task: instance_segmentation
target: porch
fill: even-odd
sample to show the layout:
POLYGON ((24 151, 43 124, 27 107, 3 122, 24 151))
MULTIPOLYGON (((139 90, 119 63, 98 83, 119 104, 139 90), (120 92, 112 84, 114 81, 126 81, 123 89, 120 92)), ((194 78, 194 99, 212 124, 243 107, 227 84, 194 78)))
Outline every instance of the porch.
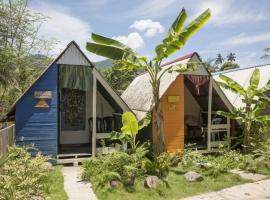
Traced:
MULTIPOLYGON (((128 107, 124 103, 103 78, 95 68, 92 68, 90 76, 92 77, 86 81, 91 83, 85 88, 74 89, 76 88, 70 84, 63 85, 63 77, 59 76, 61 82, 59 89, 59 135, 58 154, 57 158, 62 159, 84 158, 85 157, 94 156, 98 153, 104 153, 105 150, 109 151, 112 149, 112 142, 109 140, 111 131, 119 131, 121 127, 121 116, 124 111, 128 111, 128 107)), ((80 70, 86 66, 80 66, 80 70)), ((81 82, 74 85, 82 85, 81 82)), ((60 66, 60 74, 61 72, 61 64, 60 66)))
POLYGON ((198 150, 206 153, 209 152, 217 151, 220 145, 225 147, 230 148, 231 142, 231 125, 232 121, 228 118, 225 118, 219 115, 217 115, 217 111, 229 111, 230 105, 226 104, 226 102, 223 98, 223 94, 211 76, 203 75, 185 75, 185 79, 184 81, 185 87, 184 91, 185 95, 184 106, 185 114, 184 119, 185 131, 185 147, 191 149, 198 150))

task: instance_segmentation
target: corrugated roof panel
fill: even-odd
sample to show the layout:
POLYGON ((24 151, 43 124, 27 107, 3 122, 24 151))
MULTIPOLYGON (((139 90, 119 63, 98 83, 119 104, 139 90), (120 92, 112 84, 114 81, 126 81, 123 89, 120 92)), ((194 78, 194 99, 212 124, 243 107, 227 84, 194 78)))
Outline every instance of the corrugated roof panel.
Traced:
POLYGON ((79 65, 90 66, 90 63, 88 61, 75 45, 72 43, 66 50, 62 56, 58 59, 57 64, 62 64, 75 65, 79 65))
MULTIPOLYGON (((244 87, 248 87, 250 78, 253 72, 256 68, 260 69, 260 79, 259 88, 264 86, 269 82, 270 78, 270 65, 265 65, 261 66, 256 66, 252 68, 251 67, 222 73, 217 74, 213 76, 215 80, 220 81, 219 75, 222 74, 223 74, 231 78, 237 82, 244 87)), ((227 97, 231 103, 233 105, 237 108, 238 108, 244 105, 243 104, 241 99, 239 95, 227 90, 223 88, 222 89, 224 93, 227 97)))

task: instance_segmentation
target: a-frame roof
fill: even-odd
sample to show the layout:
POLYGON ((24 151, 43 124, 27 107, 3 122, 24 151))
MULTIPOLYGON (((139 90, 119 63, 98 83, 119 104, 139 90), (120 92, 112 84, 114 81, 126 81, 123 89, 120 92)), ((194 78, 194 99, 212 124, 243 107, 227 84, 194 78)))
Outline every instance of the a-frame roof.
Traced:
POLYGON ((71 41, 63 51, 56 58, 44 71, 29 87, 15 102, 11 107, 8 113, 7 112, 7 117, 13 116, 15 113, 16 109, 16 105, 17 103, 25 94, 32 86, 34 84, 47 72, 49 68, 53 66, 53 64, 63 64, 78 65, 87 66, 91 67, 93 71, 93 75, 96 76, 97 79, 100 83, 107 91, 111 96, 119 105, 123 110, 124 111, 128 111, 130 110, 128 106, 114 90, 96 69, 94 65, 87 57, 83 52, 75 41, 71 41))
MULTIPOLYGON (((126 103, 129 107, 136 115, 138 120, 144 119, 145 114, 153 109, 154 105, 153 97, 152 92, 152 87, 150 83, 150 78, 148 73, 137 76, 133 81, 123 93, 121 96, 126 103)), ((202 61, 198 53, 195 52, 182 57, 166 63, 162 65, 162 70, 163 70, 176 64, 185 64, 189 62, 202 62, 202 61)), ((180 74, 177 72, 171 72, 173 73, 166 72, 163 76, 160 81, 160 92, 159 90, 160 99, 164 95, 167 90, 171 85, 177 78, 180 74)), ((200 65, 195 71, 182 73, 184 74, 199 75, 205 75, 211 77, 211 73, 208 71, 204 65, 200 65)), ((228 100, 220 89, 214 81, 213 86, 222 100, 229 109, 233 108, 232 107, 228 100)))

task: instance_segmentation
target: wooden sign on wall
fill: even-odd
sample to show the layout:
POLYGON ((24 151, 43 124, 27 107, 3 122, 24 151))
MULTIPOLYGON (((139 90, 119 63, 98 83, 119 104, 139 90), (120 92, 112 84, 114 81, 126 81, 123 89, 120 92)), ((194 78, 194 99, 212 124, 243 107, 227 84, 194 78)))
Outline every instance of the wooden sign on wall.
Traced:
POLYGON ((35 108, 49 108, 49 106, 47 102, 45 101, 47 100, 42 99, 40 100, 39 100, 37 104, 36 103, 35 108))
POLYGON ((178 104, 180 99, 178 95, 173 95, 175 96, 168 96, 168 107, 169 111, 177 111, 178 109, 178 104))
POLYGON ((34 98, 39 99, 51 99, 52 97, 52 91, 35 91, 34 94, 34 98))

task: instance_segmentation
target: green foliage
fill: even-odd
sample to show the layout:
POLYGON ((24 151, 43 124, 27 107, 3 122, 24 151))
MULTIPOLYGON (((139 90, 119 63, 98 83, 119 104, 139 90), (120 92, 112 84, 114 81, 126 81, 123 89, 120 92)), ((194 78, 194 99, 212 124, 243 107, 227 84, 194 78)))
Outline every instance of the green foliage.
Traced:
MULTIPOLYGON (((158 155, 165 151, 164 139, 163 132, 163 128, 162 111, 160 108, 159 90, 160 84, 160 80, 165 73, 170 70, 173 66, 164 70, 161 73, 161 63, 163 59, 171 55, 182 48, 190 37, 201 28, 204 24, 209 18, 211 14, 209 8, 204 12, 197 18, 193 21, 188 24, 187 26, 183 27, 185 21, 187 17, 186 11, 183 8, 170 28, 167 35, 163 40, 161 44, 157 45, 155 49, 156 57, 150 61, 145 57, 140 55, 130 48, 124 44, 116 40, 92 33, 92 38, 93 42, 88 42, 86 45, 87 50, 98 55, 106 57, 115 60, 119 61, 123 66, 122 70, 145 70, 149 74, 153 97, 155 108, 154 106, 154 111, 156 114, 156 118, 154 122, 157 135, 157 140, 156 151, 158 155)), ((183 68, 189 69, 188 64, 183 68)), ((180 70, 184 72, 184 69, 180 70)))
POLYGON ((95 183, 97 188, 103 187, 109 182, 113 180, 117 180, 121 181, 125 185, 133 185, 136 177, 142 176, 142 173, 138 170, 142 168, 142 162, 145 158, 145 156, 148 152, 146 145, 142 145, 137 147, 135 151, 130 154, 121 151, 117 151, 111 154, 99 156, 95 158, 92 158, 88 160, 83 162, 83 177, 88 179, 95 183))
POLYGON ((228 173, 229 170, 237 168, 247 171, 253 172, 257 172, 258 167, 264 164, 260 158, 251 154, 244 155, 236 151, 222 151, 217 155, 211 155, 205 156, 198 152, 194 151, 186 150, 183 155, 181 162, 177 165, 185 172, 191 170, 196 171, 205 175, 213 177, 217 177, 224 173, 228 173))
POLYGON ((238 68, 240 67, 238 63, 236 63, 236 57, 235 53, 232 53, 232 52, 227 55, 227 60, 219 53, 215 59, 209 59, 206 61, 207 65, 206 65, 209 71, 211 72, 215 72, 228 70, 238 68))
POLYGON ((61 171, 62 167, 63 166, 56 166, 52 169, 54 170, 49 171, 48 175, 42 178, 42 192, 43 190, 46 196, 46 199, 55 200, 68 200, 67 194, 66 193, 64 189, 64 179, 61 171))
POLYGON ((228 62, 223 63, 221 67, 220 66, 220 71, 230 70, 233 69, 240 68, 239 64, 236 63, 231 61, 226 61, 228 62))
POLYGON ((16 98, 26 90, 32 82, 34 80, 40 75, 44 68, 46 66, 51 62, 51 58, 45 55, 41 55, 40 53, 47 54, 53 48, 54 40, 45 40, 39 36, 39 30, 42 23, 48 19, 40 13, 36 13, 28 9, 27 0, 16 0, 14 1, 0 1, 0 75, 0 105, 8 108, 14 102, 16 98))
POLYGON ((50 158, 42 156, 39 152, 35 157, 31 157, 29 151, 30 149, 26 147, 19 148, 15 147, 10 147, 9 149, 8 156, 5 162, 1 167, 0 182, 0 200, 24 200, 28 199, 32 195, 43 195, 43 184, 42 182, 47 175, 49 170, 43 163, 50 158))
POLYGON ((131 70, 122 70, 123 67, 120 62, 116 61, 115 61, 113 66, 110 68, 104 69, 102 72, 102 73, 107 81, 118 93, 119 94, 121 94, 129 85, 136 76, 141 73, 141 70, 135 70, 137 69, 131 70))
POLYGON ((267 85, 261 88, 258 88, 259 83, 260 79, 260 73, 259 69, 255 69, 250 79, 249 84, 247 88, 242 87, 241 85, 232 79, 224 75, 219 76, 222 82, 217 82, 220 86, 230 91, 239 95, 243 103, 243 107, 239 108, 234 108, 231 112, 227 112, 219 111, 218 114, 229 118, 238 120, 243 126, 244 130, 242 135, 240 139, 243 146, 245 154, 250 151, 252 134, 257 134, 251 132, 253 125, 258 124, 262 128, 267 126, 270 120, 270 115, 263 114, 263 112, 270 100, 266 93, 268 91, 270 91, 270 85, 267 85))
POLYGON ((260 142, 259 145, 256 150, 253 151, 254 155, 260 157, 261 159, 262 160, 266 163, 270 163, 270 136, 267 140, 263 141, 260 142))
POLYGON ((125 112, 122 116, 122 123, 123 125, 120 133, 115 131, 112 132, 110 136, 111 139, 114 140, 120 140, 122 144, 123 145, 127 144, 131 146, 131 150, 132 152, 136 151, 136 148, 138 144, 136 141, 136 137, 138 133, 138 131, 145 127, 149 125, 151 121, 151 115, 150 113, 146 115, 146 116, 142 121, 139 126, 139 124, 136 118, 133 113, 129 112, 125 112))
POLYGON ((186 27, 183 28, 184 23, 187 18, 187 14, 185 10, 186 9, 182 9, 180 13, 172 25, 167 35, 163 40, 161 44, 157 45, 155 49, 156 53, 156 58, 153 60, 161 60, 173 54, 182 48, 190 37, 202 27, 207 21, 210 18, 211 14, 209 9, 208 9, 204 12, 197 18, 193 21, 189 23, 186 27))
POLYGON ((168 176, 169 174, 170 169, 171 165, 171 158, 169 154, 167 153, 163 153, 161 154, 153 157, 153 160, 146 159, 142 161, 142 171, 143 169, 145 174, 158 176, 160 178, 164 178, 168 176))

